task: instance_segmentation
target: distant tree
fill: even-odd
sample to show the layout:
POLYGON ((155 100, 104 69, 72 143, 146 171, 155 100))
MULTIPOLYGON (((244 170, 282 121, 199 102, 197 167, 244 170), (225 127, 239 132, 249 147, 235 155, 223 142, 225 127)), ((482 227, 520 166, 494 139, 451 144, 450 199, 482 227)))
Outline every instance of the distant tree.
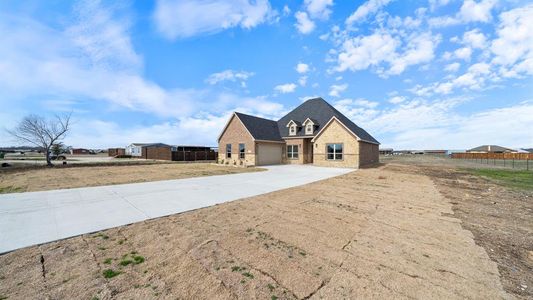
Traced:
POLYGON ((13 137, 22 142, 28 142, 42 148, 46 157, 46 162, 48 166, 53 166, 50 157, 50 151, 53 145, 57 143, 65 137, 70 128, 70 122, 71 114, 60 116, 56 115, 53 119, 45 119, 44 117, 32 114, 23 118, 15 128, 6 131, 13 137))
POLYGON ((59 142, 61 143, 56 143, 52 145, 51 152, 56 156, 60 155, 60 154, 64 153, 64 147, 63 143, 59 142))

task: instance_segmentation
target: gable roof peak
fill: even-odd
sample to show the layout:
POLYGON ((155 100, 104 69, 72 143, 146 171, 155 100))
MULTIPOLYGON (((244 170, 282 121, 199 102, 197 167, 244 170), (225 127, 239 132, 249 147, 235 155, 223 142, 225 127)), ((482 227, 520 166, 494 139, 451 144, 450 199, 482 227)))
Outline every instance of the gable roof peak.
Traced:
MULTIPOLYGON (((359 127, 330 104, 327 101, 320 97, 316 97, 307 100, 292 110, 278 121, 279 130, 282 137, 288 137, 289 133, 286 127, 287 123, 291 120, 303 123, 308 118, 312 120, 318 126, 317 130, 321 130, 334 116, 337 119, 362 140, 370 143, 379 144, 379 142, 363 129, 359 127)), ((298 133, 297 135, 305 136, 305 133, 298 133)))

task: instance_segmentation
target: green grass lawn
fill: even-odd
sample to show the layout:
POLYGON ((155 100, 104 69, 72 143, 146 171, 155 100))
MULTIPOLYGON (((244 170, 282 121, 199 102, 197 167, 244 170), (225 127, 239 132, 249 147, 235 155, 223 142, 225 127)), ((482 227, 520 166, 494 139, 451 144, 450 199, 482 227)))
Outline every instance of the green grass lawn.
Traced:
POLYGON ((533 171, 500 170, 502 169, 468 169, 467 171, 474 175, 480 176, 497 181, 503 185, 514 188, 530 190, 533 190, 533 171))

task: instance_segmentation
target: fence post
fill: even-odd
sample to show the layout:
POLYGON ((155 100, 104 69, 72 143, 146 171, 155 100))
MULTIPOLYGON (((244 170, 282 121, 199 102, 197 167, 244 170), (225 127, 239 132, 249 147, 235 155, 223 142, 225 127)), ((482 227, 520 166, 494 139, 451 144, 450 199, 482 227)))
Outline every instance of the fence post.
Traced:
POLYGON ((526 161, 526 170, 530 171, 529 170, 529 157, 526 161))
POLYGON ((515 163, 514 157, 513 156, 512 165, 513 170, 514 169, 515 163))

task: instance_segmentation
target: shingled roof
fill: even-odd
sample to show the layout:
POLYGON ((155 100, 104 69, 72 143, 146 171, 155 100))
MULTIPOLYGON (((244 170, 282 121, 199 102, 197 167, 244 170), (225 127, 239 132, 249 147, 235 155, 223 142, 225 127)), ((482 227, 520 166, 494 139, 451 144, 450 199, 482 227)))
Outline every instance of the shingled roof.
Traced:
POLYGON ((481 146, 480 146, 467 150, 469 152, 516 152, 516 150, 496 145, 483 145, 481 146))
MULTIPOLYGON (((323 98, 314 98, 306 101, 283 117, 277 122, 281 137, 289 137, 289 130, 286 126, 290 120, 296 121, 302 123, 308 118, 312 119, 315 124, 315 130, 314 134, 318 133, 331 119, 332 117, 336 117, 341 122, 360 139, 367 142, 379 144, 379 142, 363 129, 359 127, 349 119, 328 103, 323 98)), ((304 130, 300 129, 295 136, 306 136, 304 130)))
POLYGON ((277 124, 275 121, 253 116, 241 113, 235 112, 236 115, 247 129, 253 137, 254 139, 258 140, 279 141, 283 141, 279 133, 277 124))
MULTIPOLYGON (((321 98, 315 98, 306 101, 302 104, 277 121, 266 119, 237 112, 235 114, 241 121, 255 140, 283 141, 283 137, 289 137, 289 129, 287 125, 291 120, 300 125, 304 123, 307 118, 311 119, 315 126, 314 134, 317 134, 334 116, 360 139, 367 142, 378 144, 380 143, 363 129, 359 127, 323 99, 321 98)), ((309 137, 301 127, 294 136, 309 137)))

